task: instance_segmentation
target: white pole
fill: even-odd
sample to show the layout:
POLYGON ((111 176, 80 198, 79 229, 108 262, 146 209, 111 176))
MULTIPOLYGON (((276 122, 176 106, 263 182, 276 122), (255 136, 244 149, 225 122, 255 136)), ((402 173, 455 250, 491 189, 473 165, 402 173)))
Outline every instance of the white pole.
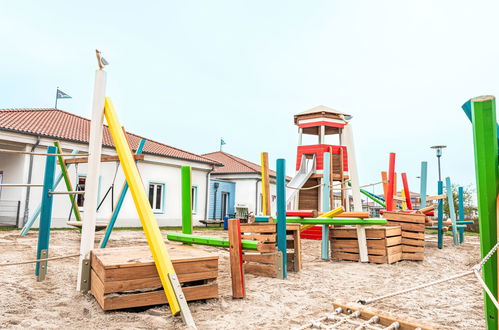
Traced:
POLYGON ((98 188, 102 143, 102 135, 104 115, 104 107, 106 83, 106 72, 102 70, 97 70, 95 75, 94 92, 93 100, 89 142, 89 150, 87 176, 85 184, 84 217, 82 227, 80 247, 80 257, 77 281, 77 290, 82 290, 82 285, 81 279, 83 266, 83 260, 88 258, 90 252, 94 247, 98 188))
MULTIPOLYGON (((343 129, 343 138, 344 144, 347 148, 348 161, 348 165, 352 189, 353 205, 353 212, 362 212, 362 207, 360 195, 359 179, 358 176, 356 161, 354 145, 352 124, 348 123, 343 129)), ((365 228, 359 224, 357 227, 357 235, 359 247, 359 254, 361 262, 368 262, 368 255, 365 228)))

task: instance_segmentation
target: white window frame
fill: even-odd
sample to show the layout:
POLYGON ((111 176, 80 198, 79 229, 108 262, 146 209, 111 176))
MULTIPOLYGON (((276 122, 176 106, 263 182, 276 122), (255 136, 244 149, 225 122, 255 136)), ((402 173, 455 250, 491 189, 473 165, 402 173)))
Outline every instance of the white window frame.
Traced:
POLYGON ((157 214, 161 214, 165 213, 166 188, 166 184, 163 182, 153 181, 149 181, 148 183, 147 190, 148 200, 154 213, 157 214), (161 186, 162 188, 162 194, 160 204, 161 207, 159 209, 154 206, 157 204, 157 186, 161 186), (149 198, 149 193, 151 185, 155 186, 153 195, 153 199, 152 204, 149 198))
POLYGON ((199 188, 198 190, 198 185, 192 185, 191 190, 191 196, 192 210, 192 214, 196 214, 197 213, 198 203, 198 194, 199 188))

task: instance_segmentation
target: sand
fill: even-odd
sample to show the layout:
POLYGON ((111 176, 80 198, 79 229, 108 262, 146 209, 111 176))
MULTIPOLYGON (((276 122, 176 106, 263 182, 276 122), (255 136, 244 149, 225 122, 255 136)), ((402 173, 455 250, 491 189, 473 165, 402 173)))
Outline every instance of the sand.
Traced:
MULTIPOLYGON (((452 246, 450 238, 446 237, 444 250, 437 249, 436 242, 427 242, 425 262, 413 262, 405 261, 390 265, 363 264, 345 261, 321 261, 320 256, 320 241, 302 240, 304 269, 298 273, 288 273, 288 278, 284 280, 246 275, 247 298, 243 300, 232 300, 227 250, 199 246, 199 248, 216 253, 220 256, 219 299, 189 303, 190 309, 199 329, 292 329, 333 311, 332 302, 353 304, 358 299, 381 295, 465 271, 479 261, 478 237, 467 237, 467 243, 457 247, 452 246)), ((83 295, 76 291, 77 258, 49 262, 48 275, 46 281, 38 283, 34 275, 34 265, 24 265, 0 268, 0 327, 11 329, 27 328, 108 329, 183 329, 182 321, 169 315, 168 306, 158 306, 132 311, 103 312, 91 294, 83 295)), ((485 329, 483 313, 483 299, 479 284, 470 276, 412 293, 387 299, 369 306, 372 311, 440 329, 485 329)), ((34 259, 38 232, 31 232, 25 237, 19 237, 19 231, 0 232, 0 263, 34 259)), ((50 256, 79 253, 80 234, 76 231, 51 231, 50 256)), ((109 247, 147 245, 142 231, 114 231, 110 242, 109 247)), ((227 235, 220 231, 201 231, 201 235, 227 235)), ((428 235, 427 240, 436 240, 436 236, 428 235)))

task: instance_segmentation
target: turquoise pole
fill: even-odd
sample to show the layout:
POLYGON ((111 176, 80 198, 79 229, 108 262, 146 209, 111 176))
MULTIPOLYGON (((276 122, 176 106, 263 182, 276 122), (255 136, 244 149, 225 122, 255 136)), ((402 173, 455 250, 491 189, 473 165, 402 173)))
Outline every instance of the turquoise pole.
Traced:
POLYGON ((457 228, 456 225, 456 218, 455 207, 453 198, 451 182, 450 177, 446 177, 446 187, 447 197, 449 209, 449 214, 451 218, 452 224, 452 228, 454 245, 459 245, 457 228))
POLYGON ((426 207, 427 189, 427 162, 422 160, 421 165, 420 188, 420 209, 426 207))
MULTIPOLYGON (((459 187, 458 190, 458 199, 459 213, 458 220, 460 221, 464 221, 464 192, 463 187, 459 187)), ((459 228, 459 242, 462 243, 464 242, 464 232, 465 228, 459 228)))
POLYGON ((277 243, 278 249, 282 254, 282 270, 283 278, 287 278, 287 273, 286 230, 286 192, 285 187, 286 183, 285 178, 285 159, 277 159, 277 165, 276 182, 277 204, 277 243))
MULTIPOLYGON (((439 198, 438 203, 438 208, 437 212, 438 218, 438 229, 437 233, 438 237, 438 248, 441 249, 443 248, 443 234, 444 236, 443 227, 443 200, 439 198)), ((437 193, 439 195, 443 194, 443 182, 438 180, 438 184, 437 193)))

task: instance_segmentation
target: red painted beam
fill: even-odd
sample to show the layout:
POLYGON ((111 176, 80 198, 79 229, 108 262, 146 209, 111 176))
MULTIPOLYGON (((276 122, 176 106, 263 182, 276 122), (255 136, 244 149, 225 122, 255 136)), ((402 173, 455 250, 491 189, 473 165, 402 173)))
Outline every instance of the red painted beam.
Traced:
POLYGON ((315 210, 290 210, 286 212, 286 216, 295 217, 301 217, 305 218, 306 217, 310 217, 312 218, 317 217, 317 211, 315 210))
POLYGON ((393 200, 395 181, 395 160, 396 154, 394 153, 390 153, 389 161, 388 180, 387 195, 385 200, 386 202, 386 210, 389 211, 393 211, 393 200))
POLYGON ((412 205, 408 183, 406 172, 401 174, 402 178, 403 184, 406 201, 406 203, 408 210, 412 210, 412 205))

